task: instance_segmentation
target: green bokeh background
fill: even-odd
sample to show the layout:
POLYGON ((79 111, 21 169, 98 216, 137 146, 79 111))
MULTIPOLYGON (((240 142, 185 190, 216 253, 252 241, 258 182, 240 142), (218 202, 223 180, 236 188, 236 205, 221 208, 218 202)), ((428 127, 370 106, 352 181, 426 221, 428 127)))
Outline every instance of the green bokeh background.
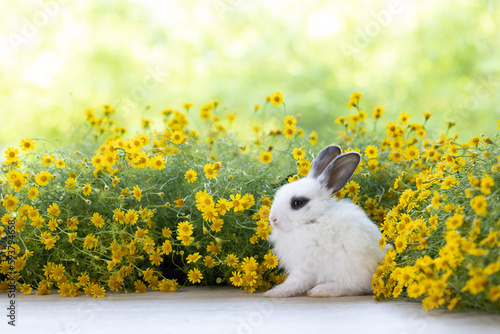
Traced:
POLYGON ((83 110, 109 104, 117 108, 117 121, 133 131, 139 130, 141 117, 160 122, 160 111, 167 108, 181 108, 184 102, 193 102, 195 115, 204 103, 218 98, 226 110, 237 113, 240 118, 252 121, 254 103, 263 104, 265 96, 277 91, 283 92, 288 113, 303 115, 300 125, 308 131, 317 130, 322 141, 333 141, 334 119, 351 111, 345 108, 352 91, 363 92, 362 107, 370 115, 375 105, 382 105, 386 110, 382 122, 393 121, 402 110, 411 113, 413 122, 423 122, 422 112, 434 114, 428 130, 436 135, 445 131, 445 121, 456 121, 455 130, 463 140, 476 135, 496 133, 500 113, 500 2, 460 0, 454 1, 394 1, 222 0, 180 0, 146 1, 90 0, 86 1, 56 0, 16 2, 1 0, 3 12, 0 28, 0 149, 18 145, 21 138, 68 138, 76 124, 84 119, 83 110))

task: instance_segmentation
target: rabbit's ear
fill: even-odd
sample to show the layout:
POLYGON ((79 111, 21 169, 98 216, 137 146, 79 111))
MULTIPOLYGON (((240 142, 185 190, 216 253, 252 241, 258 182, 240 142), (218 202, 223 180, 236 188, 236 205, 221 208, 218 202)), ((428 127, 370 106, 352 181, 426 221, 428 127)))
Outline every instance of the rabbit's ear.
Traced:
POLYGON ((321 151, 315 159, 312 166, 308 176, 315 178, 318 178, 332 161, 341 154, 341 150, 339 146, 333 145, 325 148, 321 151))
POLYGON ((356 169, 359 163, 361 158, 360 154, 354 152, 350 152, 339 156, 330 163, 329 164, 318 179, 324 186, 332 192, 332 194, 342 189, 351 177, 356 169))

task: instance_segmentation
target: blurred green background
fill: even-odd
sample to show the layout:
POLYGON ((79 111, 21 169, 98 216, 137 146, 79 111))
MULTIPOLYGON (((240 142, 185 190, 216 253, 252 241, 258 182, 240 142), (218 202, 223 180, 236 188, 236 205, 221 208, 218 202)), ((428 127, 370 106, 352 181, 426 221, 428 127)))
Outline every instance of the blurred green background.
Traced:
POLYGON ((455 130, 464 141, 474 135, 495 133, 500 113, 500 3, 496 1, 459 0, 455 1, 393 1, 221 0, 179 0, 147 1, 89 0, 85 1, 55 0, 18 2, 1 0, 3 12, 0 28, 0 149, 15 145, 23 138, 67 138, 77 123, 84 119, 84 108, 100 109, 103 104, 109 104, 118 109, 118 123, 137 129, 142 117, 160 121, 159 112, 166 108, 181 108, 184 102, 193 102, 196 115, 204 103, 218 98, 224 107, 245 119, 252 118, 254 102, 263 104, 265 96, 277 91, 283 92, 288 113, 303 115, 300 125, 309 131, 316 129, 320 134, 320 140, 331 141, 335 117, 353 112, 345 108, 352 91, 363 92, 362 107, 370 115, 376 104, 385 107, 384 123, 395 119, 402 110, 412 114, 411 121, 423 122, 422 112, 432 112, 431 132, 442 133, 448 120, 457 122, 455 130))

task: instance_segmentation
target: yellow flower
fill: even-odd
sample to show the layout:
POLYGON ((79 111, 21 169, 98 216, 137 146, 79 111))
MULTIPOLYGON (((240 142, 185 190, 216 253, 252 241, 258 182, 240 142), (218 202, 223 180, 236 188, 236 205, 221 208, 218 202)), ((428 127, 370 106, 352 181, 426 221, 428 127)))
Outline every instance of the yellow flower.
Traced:
POLYGON ((242 286, 244 282, 240 271, 233 271, 232 274, 233 275, 230 279, 230 281, 233 285, 237 287, 242 286))
POLYGON ((361 121, 361 119, 359 115, 360 114, 355 114, 350 116, 349 115, 348 122, 351 124, 355 124, 361 121))
POLYGON ((180 235, 188 235, 188 236, 192 235, 193 231, 193 225, 187 221, 182 222, 178 223, 177 229, 177 233, 180 235))
POLYGON ((71 188, 75 186, 78 182, 74 177, 69 177, 65 182, 65 188, 71 188))
POLYGON ((265 255, 264 256, 264 263, 263 261, 264 266, 268 269, 273 269, 277 267, 278 265, 278 260, 275 254, 271 251, 265 255))
POLYGON ((310 135, 309 138, 310 143, 313 145, 315 145, 316 144, 318 140, 318 136, 317 132, 313 130, 310 135))
POLYGON ((138 227, 135 233, 136 238, 141 239, 143 239, 149 231, 146 229, 142 229, 139 227, 138 227))
POLYGON ((334 122, 335 124, 344 125, 345 121, 346 123, 347 116, 338 116, 340 117, 336 118, 334 122))
POLYGON ((15 190, 17 192, 22 190, 26 184, 26 182, 25 177, 21 174, 19 172, 19 176, 15 178, 9 180, 10 182, 10 188, 15 190))
POLYGON ((451 230, 458 227, 462 226, 464 222, 464 218, 461 214, 457 213, 455 213, 455 215, 449 218, 446 222, 446 226, 448 230, 451 230))
POLYGON ((364 121, 367 117, 367 113, 364 111, 360 110, 358 113, 358 115, 357 115, 360 121, 364 121))
POLYGON ((377 158, 378 154, 378 149, 376 146, 372 145, 367 145, 364 151, 365 156, 369 159, 373 159, 377 158))
POLYGON ((379 169, 378 164, 379 166, 379 161, 375 159, 372 159, 368 161, 367 165, 370 170, 374 171, 378 171, 379 169))
POLYGON ((175 130, 170 136, 171 141, 176 145, 181 144, 183 143, 185 138, 184 133, 184 132, 180 130, 175 130))
POLYGON ((418 159, 419 155, 419 151, 418 147, 412 146, 408 147, 407 147, 405 151, 405 158, 409 160, 414 160, 418 159))
POLYGON ((218 209, 221 216, 225 215, 226 212, 232 208, 232 203, 230 202, 226 199, 219 199, 217 202, 216 208, 218 209))
POLYGON ((192 168, 185 173, 185 176, 184 176, 188 183, 192 183, 192 182, 196 181, 197 177, 197 175, 196 173, 192 168))
POLYGON ((81 286, 83 286, 87 284, 90 280, 90 279, 87 273, 83 273, 77 278, 78 280, 78 284, 81 286))
POLYGON ((59 207, 57 203, 53 203, 47 208, 47 212, 49 216, 54 217, 55 217, 59 216, 60 212, 61 212, 59 207))
POLYGON ((245 288, 246 288, 248 292, 252 293, 255 289, 255 287, 254 287, 256 284, 258 279, 258 275, 256 271, 253 271, 249 272, 244 272, 243 276, 242 277, 245 283, 245 288))
POLYGON ((372 115, 376 120, 377 118, 377 120, 381 118, 384 112, 384 108, 380 106, 376 106, 372 115))
MULTIPOLYGON (((489 288, 488 294, 488 298, 493 302, 495 302, 500 299, 500 285, 496 285, 498 286, 493 286, 489 288)), ((499 122, 499 131, 500 129, 500 120, 499 122)))
POLYGON ((470 201, 470 205, 474 211, 477 215, 482 216, 486 214, 487 206, 488 204, 484 195, 480 195, 475 197, 470 201))
POLYGON ((297 120, 294 116, 288 115, 285 118, 283 123, 285 127, 287 126, 291 126, 295 127, 296 123, 297 125, 297 120))
POLYGON ((232 253, 227 255, 225 261, 226 265, 234 267, 237 267, 239 262, 239 261, 238 257, 234 254, 233 255, 232 253))
POLYGON ((176 198, 178 199, 174 200, 174 203, 176 204, 175 208, 176 207, 180 208, 183 207, 184 203, 184 199, 182 198, 176 198))
POLYGON ((311 162, 307 160, 299 160, 297 163, 297 170, 299 175, 304 176, 304 177, 308 175, 311 168, 311 162))
POLYGON ((219 214, 217 210, 212 206, 208 206, 210 207, 204 207, 202 211, 202 217, 205 221, 209 222, 213 222, 217 219, 218 219, 219 214))
POLYGON ((95 212, 92 217, 91 220, 91 221, 95 226, 99 228, 103 227, 105 222, 101 215, 99 213, 95 212))
POLYGON ((26 139, 21 140, 20 146, 23 151, 31 151, 35 148, 35 144, 33 140, 34 139, 30 139, 26 138, 26 139))
POLYGON ((403 290, 403 286, 401 285, 397 285, 392 292, 392 297, 394 298, 398 298, 403 290))
POLYGON ((66 163, 63 161, 65 160, 59 159, 55 161, 56 166, 57 168, 61 168, 61 169, 66 167, 66 163))
POLYGON ((32 219, 31 226, 33 226, 39 228, 39 229, 42 228, 44 222, 45 222, 44 218, 43 218, 39 216, 34 216, 36 217, 30 218, 32 219))
POLYGON ((172 250, 172 245, 170 241, 171 240, 165 240, 162 246, 162 253, 165 255, 167 255, 171 253, 173 249, 172 250))
POLYGON ((200 111, 200 117, 201 119, 206 121, 210 119, 211 118, 210 109, 213 109, 213 107, 209 109, 208 108, 210 107, 204 106, 200 111))
POLYGON ((177 285, 176 280, 168 280, 164 279, 159 282, 159 290, 165 292, 171 292, 176 291, 177 287, 177 285))
POLYGON ((142 197, 142 192, 139 186, 137 184, 135 187, 134 185, 133 192, 133 196, 135 197, 138 202, 140 202, 142 197))
POLYGON ((482 193, 486 195, 488 195, 491 193, 491 189, 495 184, 493 178, 490 176, 485 176, 480 179, 480 188, 482 193))
POLYGON ((212 268, 216 265, 216 261, 215 260, 212 256, 208 255, 204 257, 204 265, 208 268, 212 268))
POLYGON ((357 106, 361 97, 362 97, 362 94, 357 92, 353 92, 350 97, 350 101, 347 106, 347 108, 350 108, 354 106, 357 106))
POLYGON ((202 278, 203 280, 203 276, 202 274, 198 268, 194 268, 194 269, 189 270, 188 275, 188 280, 192 283, 201 283, 202 278))
POLYGON ((31 207, 28 210, 28 218, 32 219, 32 220, 39 216, 39 210, 35 208, 31 207))
POLYGON ((444 293, 443 292, 436 289, 432 289, 428 292, 428 296, 422 300, 422 305, 425 310, 430 310, 436 308, 438 308, 445 303, 444 293))
POLYGON ((440 188, 444 190, 449 189, 454 186, 458 185, 458 180, 453 176, 447 176, 443 181, 440 188))
POLYGON ((178 235, 177 238, 177 240, 181 241, 182 244, 186 246, 189 246, 194 241, 194 237, 193 237, 189 235, 178 235))
POLYGON ((207 252, 209 252, 214 254, 218 254, 220 253, 222 249, 221 245, 212 241, 211 241, 209 245, 207 247, 207 252))
POLYGON ((398 122, 402 125, 407 125, 409 120, 410 116, 407 112, 401 112, 398 118, 398 122))
POLYGON ((284 131, 286 140, 287 139, 291 139, 295 136, 296 132, 296 130, 295 126, 285 126, 284 131))
POLYGON ((483 291, 488 288, 489 284, 488 278, 487 276, 482 269, 477 269, 469 271, 469 275, 472 277, 467 281, 466 281, 465 285, 462 289, 462 291, 468 291, 473 294, 475 295, 482 291, 483 291))
POLYGON ((271 104, 276 107, 283 103, 284 99, 282 93, 278 92, 271 94, 270 99, 271 104))
POLYGON ((303 149, 299 148, 294 148, 292 154, 294 159, 296 160, 300 160, 304 159, 305 155, 305 153, 303 149))
POLYGON ((159 155, 154 155, 149 161, 149 165, 152 169, 157 170, 161 170, 165 168, 165 164, 164 159, 163 157, 159 155))
POLYGON ((404 251, 406 249, 407 245, 407 238, 405 234, 397 236, 395 242, 396 252, 400 253, 404 251))
MULTIPOLYGON (((390 153, 398 152, 401 152, 403 149, 404 144, 404 140, 402 138, 398 137, 396 138, 391 138, 390 142, 389 143, 390 147, 394 151, 390 153)), ((402 160, 402 155, 401 158, 402 160)))
POLYGON ((200 252, 196 252, 196 253, 189 255, 186 257, 187 263, 196 263, 202 256, 198 253, 200 252))
POLYGON ((21 293, 25 294, 23 295, 27 295, 31 294, 32 290, 33 290, 31 286, 31 285, 25 283, 21 285, 19 289, 20 289, 21 293))
POLYGON ((1 204, 4 206, 7 211, 13 211, 17 208, 18 204, 18 200, 15 196, 11 195, 6 195, 4 199, 1 200, 1 204))
POLYGON ((126 222, 131 225, 135 225, 137 222, 138 217, 138 213, 133 210, 128 210, 126 214, 125 215, 125 222, 126 222))
POLYGON ((233 209, 235 213, 238 212, 245 210, 241 199, 241 194, 236 194, 234 195, 230 195, 231 203, 233 209))
POLYGON ((468 145, 472 146, 476 146, 480 144, 478 143, 481 143, 482 139, 480 137, 476 136, 472 138, 471 138, 468 143, 468 145))
POLYGON ((69 236, 68 239, 68 240, 71 244, 76 238, 77 234, 76 232, 72 233, 71 233, 67 236, 69 236))
POLYGON ((479 187, 481 182, 481 180, 472 175, 468 175, 468 179, 471 185, 475 187, 479 187))
POLYGON ((92 189, 92 188, 88 182, 83 188, 83 194, 84 196, 88 196, 91 193, 92 189))
POLYGON ((54 156, 52 154, 46 153, 42 158, 42 164, 47 167, 51 165, 54 161, 54 156))
POLYGON ((126 219, 125 212, 119 208, 117 208, 113 210, 114 215, 114 219, 119 223, 123 225, 126 219))
POLYGON ((147 289, 146 285, 144 283, 141 279, 137 279, 134 283, 135 292, 138 293, 145 293, 147 289))
POLYGON ((214 168, 213 164, 209 163, 204 166, 205 177, 209 178, 207 179, 212 179, 216 177, 217 176, 217 172, 214 169, 214 168))
POLYGON ((10 148, 7 148, 4 154, 6 159, 6 163, 9 164, 14 164, 20 161, 20 159, 18 156, 19 152, 16 148, 12 147, 8 147, 10 148))
POLYGON ((88 287, 90 295, 95 298, 104 298, 105 296, 105 289, 98 284, 96 283, 91 283, 88 287))
POLYGON ((399 126, 398 126, 396 121, 390 121, 386 126, 386 132, 388 136, 389 137, 396 138, 402 136, 403 132, 403 129, 399 126))
POLYGON ((150 255, 149 258, 151 262, 151 264, 155 266, 160 265, 160 264, 163 260, 162 256, 161 258, 161 253, 160 249, 155 249, 157 250, 153 250, 150 255))
MULTIPOLYGON (((483 246, 485 245, 490 248, 492 248, 496 246, 494 245, 498 245, 499 238, 498 240, 499 233, 497 231, 491 230, 490 231, 487 237, 478 244, 483 246)), ((500 270, 500 264, 498 261, 497 264, 497 269, 500 270)))
POLYGON ((113 176, 112 183, 113 187, 117 187, 116 186, 120 181, 120 179, 119 178, 115 176, 114 178, 113 176))
POLYGON ((256 271, 258 268, 258 264, 255 258, 253 256, 251 257, 245 257, 242 262, 241 267, 244 270, 242 271, 249 272, 256 271))
POLYGON ((41 171, 36 177, 36 181, 38 185, 43 186, 47 185, 52 177, 52 175, 50 172, 46 171, 41 171))
POLYGON ((431 200, 431 207, 434 209, 439 209, 440 205, 440 196, 438 192, 434 190, 433 197, 431 200))
POLYGON ((95 238, 96 237, 91 234, 88 234, 85 238, 84 240, 83 247, 87 249, 90 249, 94 247, 95 238))
POLYGON ((4 274, 2 275, 7 275, 10 271, 10 265, 8 261, 2 261, 0 264, 0 273, 4 274))
POLYGON ((135 155, 132 161, 133 161, 132 167, 136 168, 137 169, 141 169, 146 168, 149 164, 149 159, 146 153, 141 151, 136 154, 135 155))
POLYGON ((259 155, 259 160, 264 163, 266 164, 270 164, 268 163, 272 162, 272 156, 271 152, 265 151, 259 155))
POLYGON ((346 184, 344 188, 346 192, 347 196, 352 197, 350 198, 357 196, 359 192, 360 186, 358 183, 352 180, 346 184))

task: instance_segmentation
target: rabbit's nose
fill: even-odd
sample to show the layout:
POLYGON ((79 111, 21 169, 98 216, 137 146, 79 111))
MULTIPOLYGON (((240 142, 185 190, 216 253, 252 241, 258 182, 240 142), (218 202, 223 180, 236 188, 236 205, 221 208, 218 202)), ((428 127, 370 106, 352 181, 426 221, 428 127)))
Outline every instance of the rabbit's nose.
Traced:
POLYGON ((277 218, 275 217, 270 217, 270 220, 273 225, 276 225, 277 221, 277 218))

